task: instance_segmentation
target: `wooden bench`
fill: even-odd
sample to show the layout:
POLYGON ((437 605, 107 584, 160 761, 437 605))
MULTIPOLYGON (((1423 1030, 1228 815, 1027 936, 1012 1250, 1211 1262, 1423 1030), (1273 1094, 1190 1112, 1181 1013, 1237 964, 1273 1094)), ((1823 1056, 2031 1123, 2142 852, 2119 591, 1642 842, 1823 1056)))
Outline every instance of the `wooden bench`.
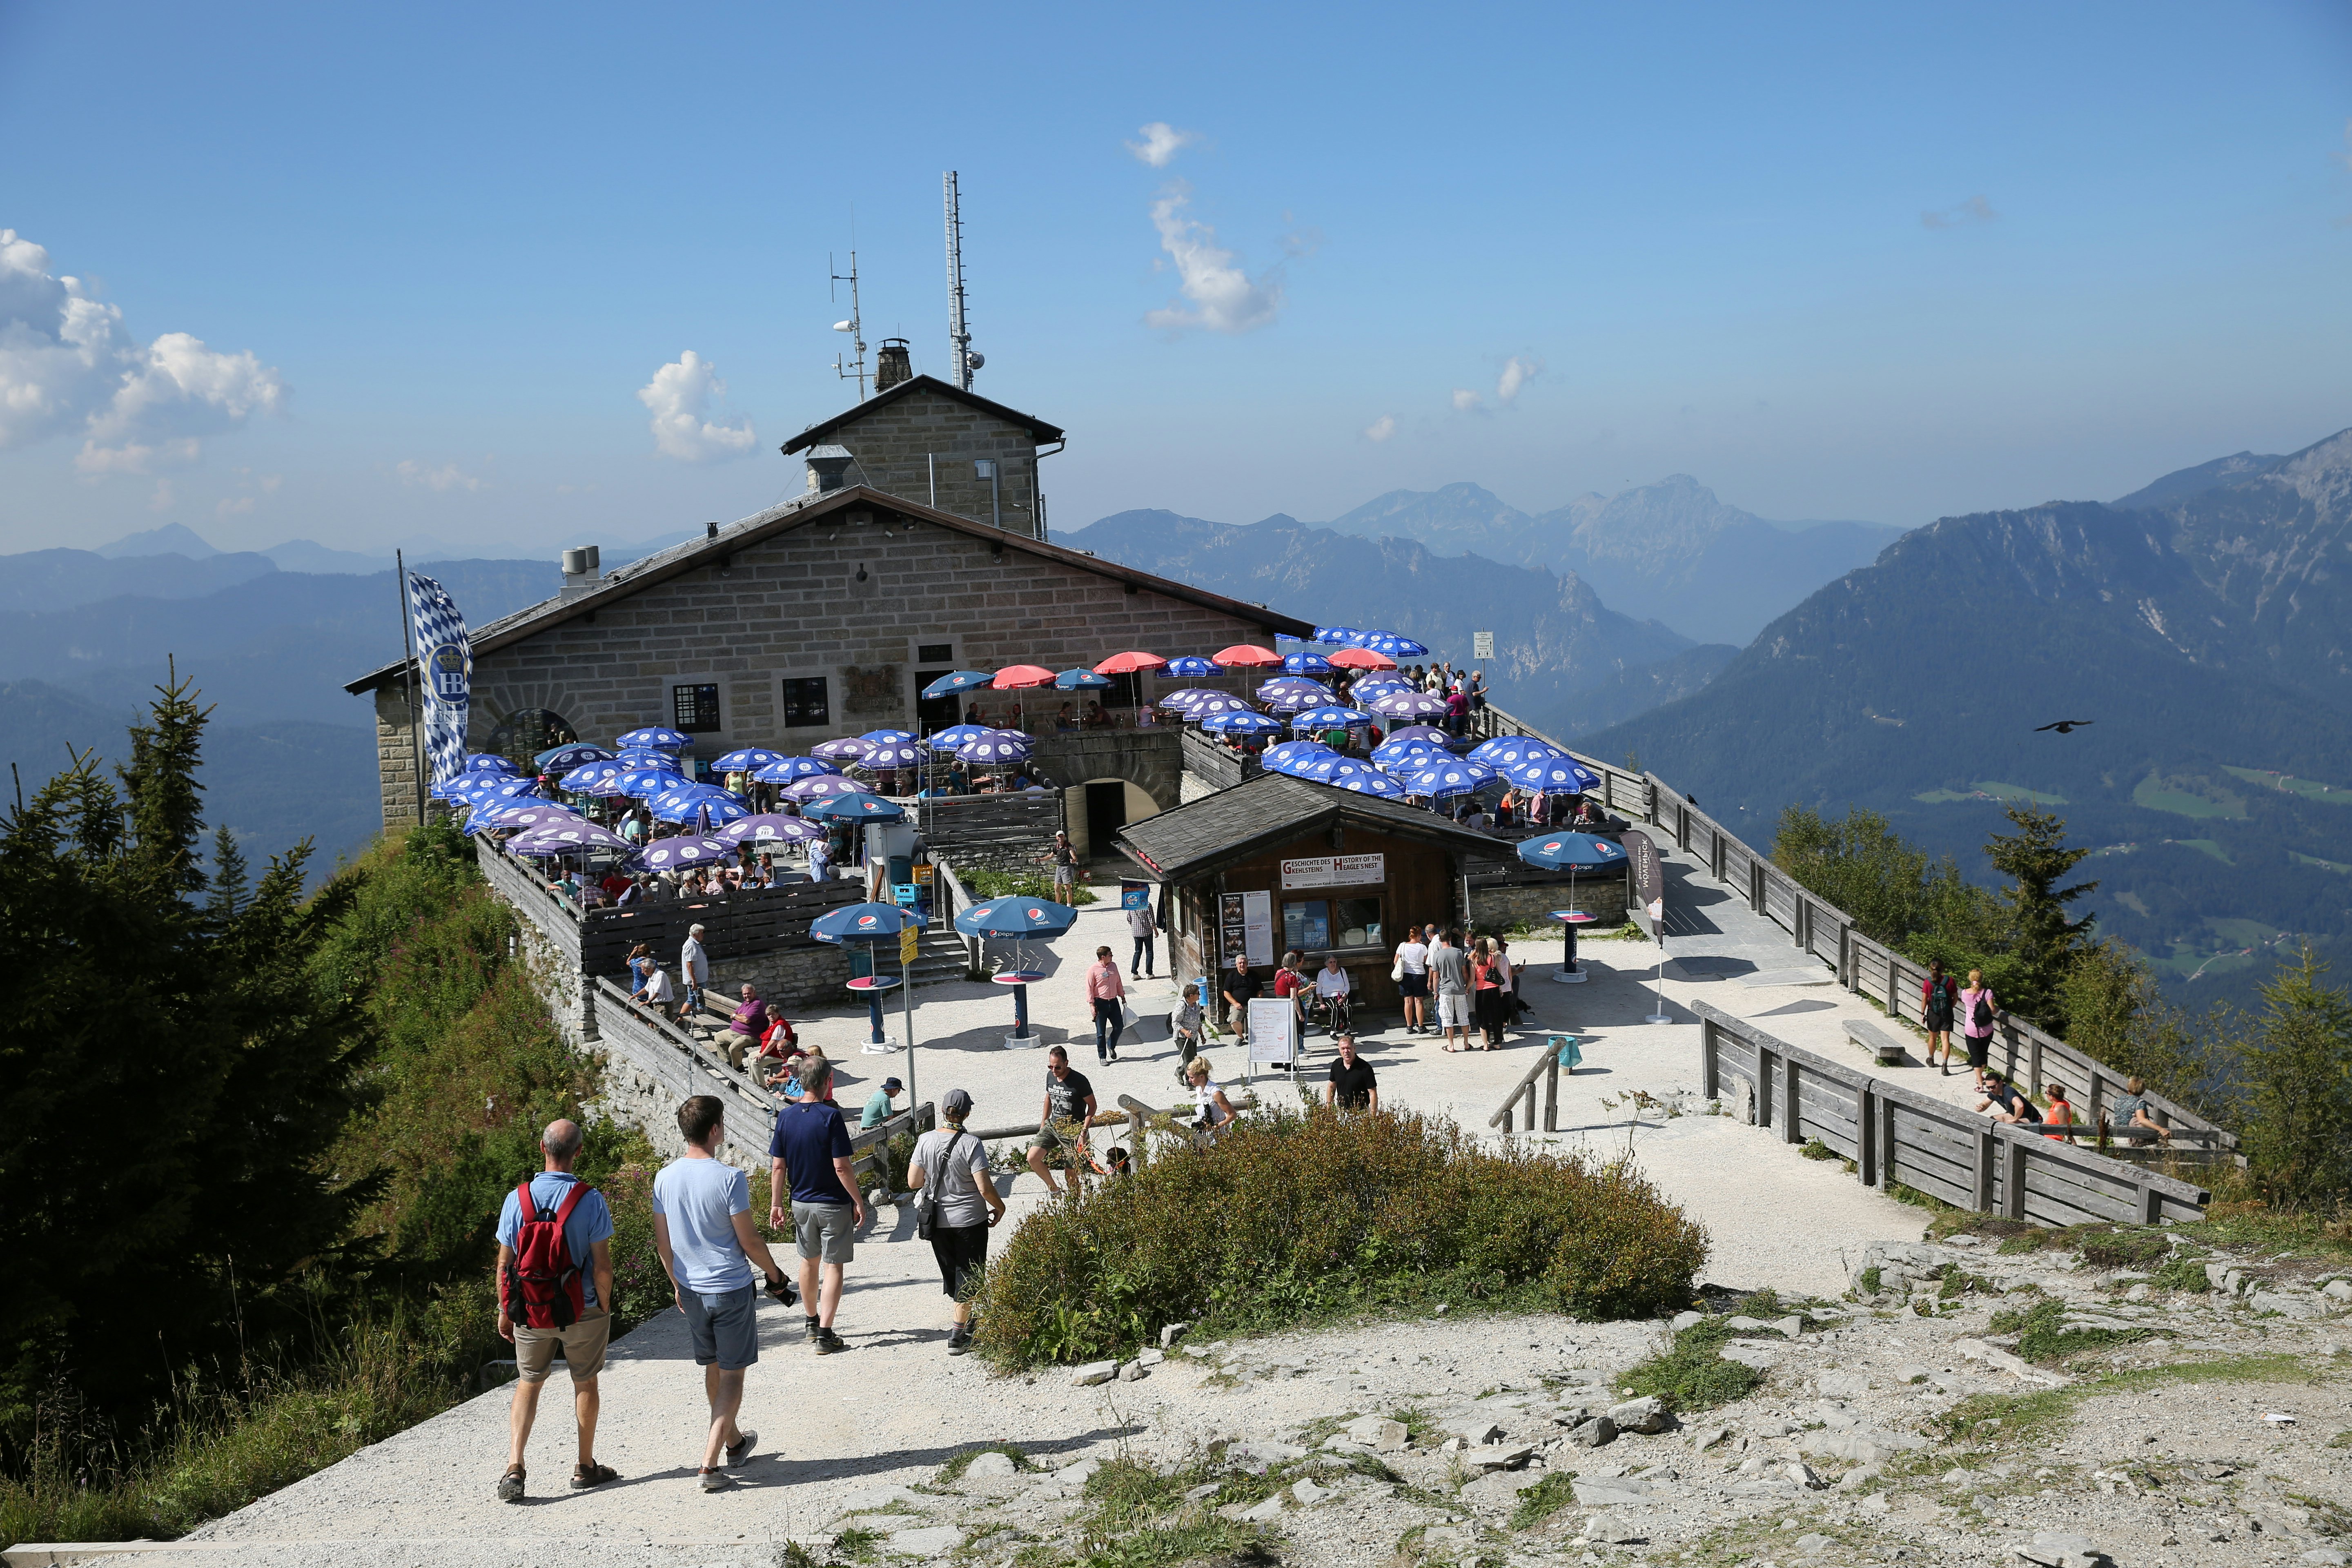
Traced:
POLYGON ((1886 1066, 1899 1066, 1905 1062, 1906 1055, 1905 1044, 1870 1022, 1859 1019, 1847 1019, 1843 1026, 1846 1036, 1860 1047, 1874 1053, 1877 1064, 1886 1066))

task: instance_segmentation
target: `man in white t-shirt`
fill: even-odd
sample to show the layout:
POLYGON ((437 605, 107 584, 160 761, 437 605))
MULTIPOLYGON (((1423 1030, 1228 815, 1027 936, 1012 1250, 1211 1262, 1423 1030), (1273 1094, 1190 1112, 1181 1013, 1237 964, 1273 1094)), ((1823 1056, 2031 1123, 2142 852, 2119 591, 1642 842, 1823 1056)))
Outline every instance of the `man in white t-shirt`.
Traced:
POLYGON ((689 1017, 700 1013, 703 1003, 703 989, 709 982, 709 969, 707 952, 702 941, 706 929, 699 923, 690 926, 688 936, 681 946, 680 976, 685 992, 685 1011, 689 1017))
POLYGON ((1429 984, 1428 972, 1429 947, 1412 928, 1408 928, 1406 940, 1396 948, 1397 982, 1408 1034, 1430 1033, 1428 1012, 1429 984))

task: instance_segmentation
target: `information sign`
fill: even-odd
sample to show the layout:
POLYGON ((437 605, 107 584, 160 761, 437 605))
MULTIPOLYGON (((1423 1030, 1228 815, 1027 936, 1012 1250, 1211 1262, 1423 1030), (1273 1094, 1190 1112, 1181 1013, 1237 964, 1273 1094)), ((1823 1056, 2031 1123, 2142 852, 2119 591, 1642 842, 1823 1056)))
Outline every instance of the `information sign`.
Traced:
POLYGON ((1288 998, 1258 998, 1247 1004, 1248 1060, 1251 1064, 1271 1063, 1295 1067, 1297 1047, 1296 1011, 1288 998))
POLYGON ((1368 855, 1306 858, 1284 860, 1281 865, 1281 887, 1285 891, 1315 888, 1381 885, 1385 881, 1385 855, 1368 855))
POLYGON ((919 928, 909 925, 901 930, 898 952, 901 964, 910 964, 916 960, 919 944, 919 928))
POLYGON ((1474 658, 1486 661, 1494 658, 1494 634, 1490 631, 1475 631, 1474 635, 1474 658))

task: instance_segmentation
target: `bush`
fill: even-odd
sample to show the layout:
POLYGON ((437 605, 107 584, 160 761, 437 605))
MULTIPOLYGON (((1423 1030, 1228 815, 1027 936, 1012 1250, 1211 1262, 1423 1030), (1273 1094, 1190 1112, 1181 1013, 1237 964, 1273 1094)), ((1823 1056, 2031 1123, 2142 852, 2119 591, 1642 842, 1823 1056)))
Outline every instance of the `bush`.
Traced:
POLYGON ((1234 1127, 1214 1147, 1162 1152, 1131 1178, 1092 1188, 1032 1215, 989 1268, 979 1300, 978 1348, 1000 1368, 1108 1357, 1150 1341, 1170 1321, 1227 1331, 1285 1326, 1332 1311, 1433 1299, 1475 1303, 1505 1297, 1596 1318, 1639 1316, 1685 1301, 1707 1248, 1703 1232, 1629 1167, 1571 1157, 1486 1152, 1447 1121, 1388 1113, 1343 1119, 1318 1110, 1277 1113, 1234 1127))
MULTIPOLYGON (((969 894, 982 900, 1006 896, 1019 896, 1045 901, 1054 901, 1055 890, 1049 876, 1040 873, 1010 874, 983 867, 956 869, 957 878, 969 894)), ((1074 887, 1070 906, 1082 907, 1098 902, 1098 896, 1082 881, 1074 887)))

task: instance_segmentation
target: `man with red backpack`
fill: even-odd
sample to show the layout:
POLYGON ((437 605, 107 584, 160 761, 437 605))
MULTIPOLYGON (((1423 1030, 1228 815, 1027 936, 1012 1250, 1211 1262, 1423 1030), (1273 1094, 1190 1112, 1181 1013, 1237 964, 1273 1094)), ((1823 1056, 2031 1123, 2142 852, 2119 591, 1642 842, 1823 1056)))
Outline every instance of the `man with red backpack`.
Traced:
POLYGON ((579 1124, 561 1119, 546 1127, 541 1141, 546 1167, 508 1194, 498 1225, 498 1332, 515 1344, 519 1380, 510 1404, 510 1460, 496 1489, 499 1500, 519 1501, 524 1496, 525 1450, 537 1412, 540 1394, 560 1345, 573 1385, 579 1451, 572 1486, 585 1489, 616 1479, 616 1472, 594 1460, 593 1441, 600 1406, 597 1380, 606 1358, 614 1274, 609 1245, 614 1226, 604 1197, 571 1173, 583 1137, 579 1124))

